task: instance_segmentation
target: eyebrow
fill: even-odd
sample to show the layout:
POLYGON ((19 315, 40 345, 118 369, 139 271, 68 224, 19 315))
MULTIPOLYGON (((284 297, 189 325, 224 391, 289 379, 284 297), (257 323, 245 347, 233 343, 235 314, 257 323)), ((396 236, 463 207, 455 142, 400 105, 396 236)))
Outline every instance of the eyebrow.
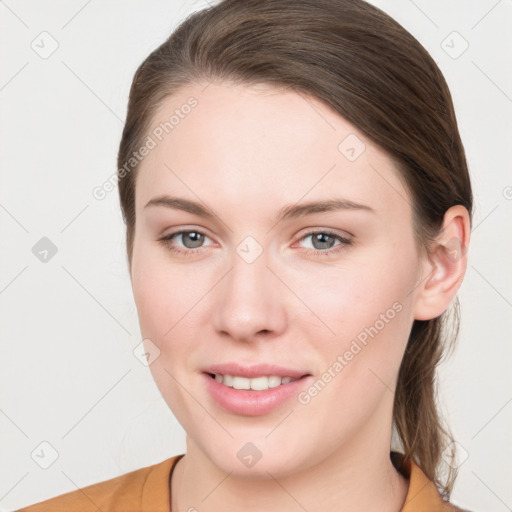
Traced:
MULTIPOLYGON (((371 213, 377 213, 374 209, 369 206, 341 198, 322 201, 313 201, 297 204, 287 205, 280 209, 275 220, 278 222, 288 219, 301 217, 317 213, 321 213, 342 210, 354 210, 367 211, 371 213)), ((202 217, 211 219, 218 216, 210 209, 197 202, 182 198, 163 195, 152 199, 143 207, 158 206, 184 211, 202 217)))

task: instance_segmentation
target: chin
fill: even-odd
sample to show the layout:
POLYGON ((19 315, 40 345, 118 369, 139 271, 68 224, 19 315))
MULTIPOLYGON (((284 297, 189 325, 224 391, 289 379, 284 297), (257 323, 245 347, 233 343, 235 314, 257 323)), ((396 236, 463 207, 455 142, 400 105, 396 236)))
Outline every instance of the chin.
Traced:
MULTIPOLYGON (((315 462, 310 460, 309 464, 304 445, 292 447, 283 448, 283 440, 276 436, 275 443, 267 441, 262 443, 229 439, 214 448, 209 446, 204 451, 205 455, 210 459, 211 463, 225 473, 238 478, 252 478, 262 480, 267 480, 271 478, 284 478, 304 469, 307 465, 314 465, 315 462)), ((262 439, 269 434, 267 430, 262 439)))

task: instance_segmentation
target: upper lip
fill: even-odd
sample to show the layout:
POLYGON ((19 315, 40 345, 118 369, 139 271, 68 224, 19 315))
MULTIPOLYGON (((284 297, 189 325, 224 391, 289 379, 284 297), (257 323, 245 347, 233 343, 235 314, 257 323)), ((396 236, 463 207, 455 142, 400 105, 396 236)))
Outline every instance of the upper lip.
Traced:
POLYGON ((253 378, 261 376, 273 376, 299 378, 309 374, 308 372, 272 364, 260 364, 249 366, 234 362, 211 365, 203 370, 205 373, 225 375, 238 376, 249 378, 253 378))

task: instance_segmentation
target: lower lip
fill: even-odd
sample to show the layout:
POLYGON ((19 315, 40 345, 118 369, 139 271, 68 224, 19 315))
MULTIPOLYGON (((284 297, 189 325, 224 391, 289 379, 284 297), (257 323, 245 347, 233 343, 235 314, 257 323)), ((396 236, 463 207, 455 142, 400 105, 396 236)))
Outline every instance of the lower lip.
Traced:
POLYGON ((313 376, 306 376, 289 383, 280 385, 276 387, 261 391, 251 390, 240 390, 232 388, 220 383, 214 378, 207 373, 203 373, 208 391, 212 397, 220 407, 229 412, 249 416, 256 416, 266 414, 274 410, 298 394, 302 388, 306 386, 311 380, 313 376))

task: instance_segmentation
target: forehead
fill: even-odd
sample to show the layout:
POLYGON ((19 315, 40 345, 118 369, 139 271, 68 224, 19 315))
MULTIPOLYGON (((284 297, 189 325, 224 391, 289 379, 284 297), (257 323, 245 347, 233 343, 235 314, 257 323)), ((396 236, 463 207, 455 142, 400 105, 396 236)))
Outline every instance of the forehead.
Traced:
POLYGON ((137 180, 137 210, 155 195, 168 193, 214 201, 219 198, 232 204, 240 203, 260 209, 266 204, 294 203, 303 198, 309 200, 341 195, 351 200, 369 203, 382 213, 393 211, 402 215, 410 208, 408 195, 392 160, 353 125, 318 99, 304 94, 263 84, 255 86, 235 85, 229 82, 188 85, 164 101, 153 118, 149 136, 154 141, 154 147, 141 163, 137 180))

